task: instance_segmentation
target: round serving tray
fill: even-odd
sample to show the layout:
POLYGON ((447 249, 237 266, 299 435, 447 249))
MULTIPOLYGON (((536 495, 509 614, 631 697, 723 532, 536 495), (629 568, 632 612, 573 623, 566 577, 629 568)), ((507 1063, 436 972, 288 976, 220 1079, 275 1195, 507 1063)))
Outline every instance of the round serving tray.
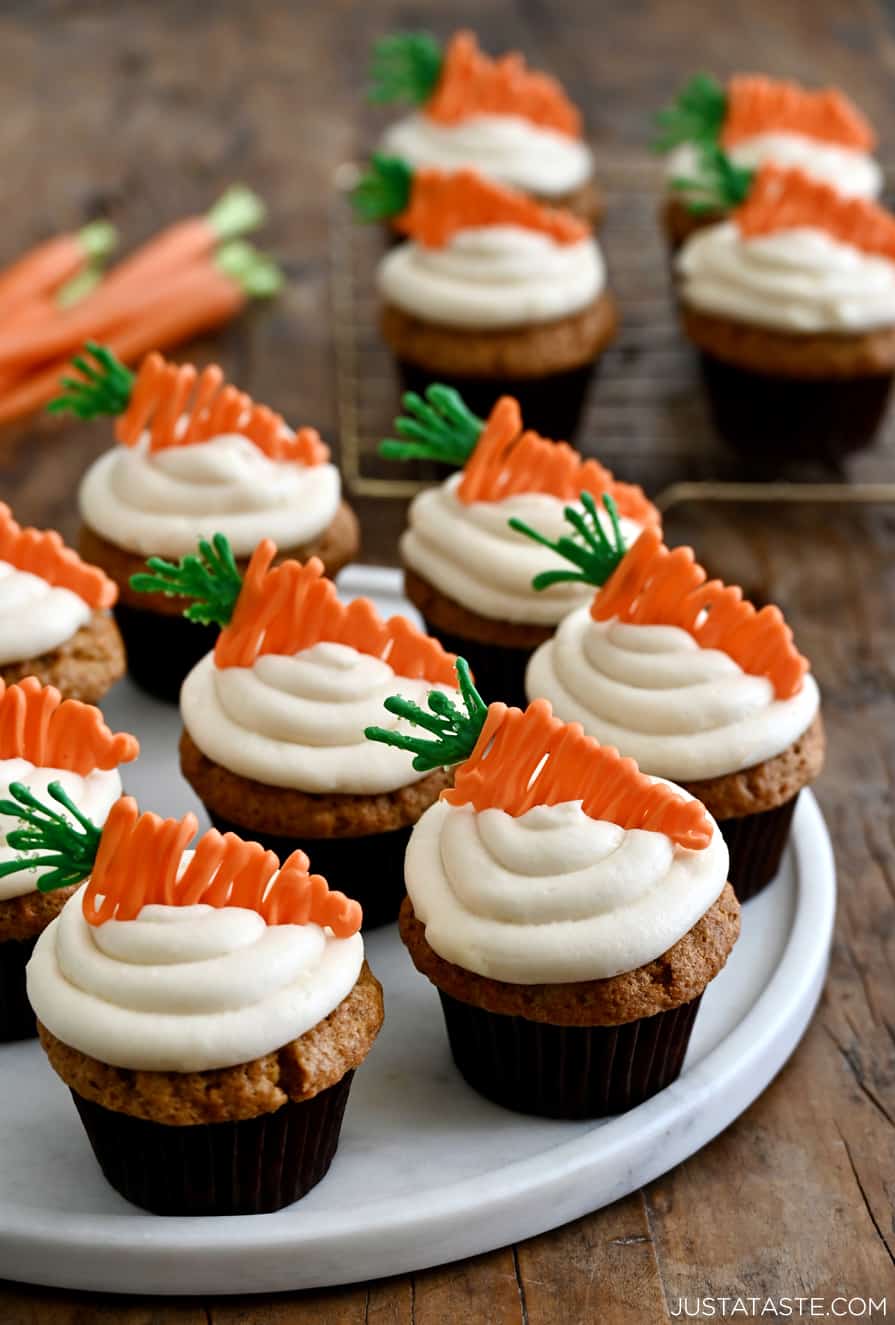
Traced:
MULTIPOLYGON (((790 846, 776 882, 744 909, 742 935, 726 967, 704 996, 681 1078, 659 1095, 625 1115, 596 1123, 553 1122, 514 1115, 478 1097, 459 1077, 449 1055, 436 992, 411 966, 393 927, 369 935, 369 959, 386 992, 386 1023, 373 1051, 355 1077, 337 1157, 323 1182, 297 1205, 273 1215, 196 1219, 154 1217, 126 1203, 101 1178, 69 1095, 34 1042, 0 1047, 0 1277, 70 1288, 157 1294, 207 1294, 300 1289, 388 1276, 468 1256, 544 1231, 619 1199, 694 1153, 748 1107, 781 1068, 800 1040, 818 1001, 827 965, 835 908, 835 871, 829 838, 814 796, 805 791, 797 807, 790 846)), ((179 774, 176 751, 180 725, 176 709, 153 701, 124 682, 103 705, 110 724, 138 734, 144 751, 125 783, 144 805, 170 815, 201 808, 179 774)), ((339 577, 344 595, 369 594, 385 612, 413 612, 402 598, 397 571, 356 566, 339 577)))

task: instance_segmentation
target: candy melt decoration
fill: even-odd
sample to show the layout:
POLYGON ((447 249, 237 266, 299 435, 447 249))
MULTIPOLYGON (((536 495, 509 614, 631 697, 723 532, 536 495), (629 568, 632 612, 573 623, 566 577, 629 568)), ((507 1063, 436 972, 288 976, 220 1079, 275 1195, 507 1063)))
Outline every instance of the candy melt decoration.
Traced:
POLYGON ((409 203, 395 218, 395 228, 425 247, 438 248, 445 246, 456 233, 465 229, 494 226, 514 226, 544 233, 560 244, 573 244, 589 238, 588 227, 568 212, 539 204, 524 194, 490 181, 471 168, 448 172, 429 167, 413 172, 409 203))
POLYGON ((806 90, 794 82, 772 79, 763 75, 736 75, 730 79, 727 90, 727 108, 720 135, 722 144, 727 147, 762 134, 776 132, 793 133, 860 151, 870 151, 875 147, 876 137, 868 120, 838 88, 806 90))
POLYGON ((239 907, 256 911, 270 925, 313 923, 329 927, 337 938, 348 938, 359 930, 362 918, 361 905, 341 893, 330 891, 323 876, 310 874, 308 856, 296 849, 281 866, 276 855, 259 844, 211 829, 198 840, 192 859, 178 876, 182 854, 197 830, 197 820, 190 812, 182 820, 164 819, 151 812, 140 813, 134 798, 122 797, 112 809, 104 827, 82 907, 88 923, 98 925, 109 919, 128 920, 136 917, 144 905, 190 906, 201 903, 215 907, 239 907))
POLYGON ((148 428, 150 451, 196 444, 224 434, 237 433, 247 438, 271 459, 296 462, 311 466, 326 463, 330 451, 313 428, 302 428, 294 436, 288 433, 283 418, 225 381, 222 369, 212 364, 199 373, 194 366, 169 363, 160 354, 153 352, 144 359, 133 386, 127 410, 118 418, 115 437, 124 445, 134 446, 148 428))
POLYGON ((58 533, 52 530, 42 531, 32 527, 22 527, 16 522, 8 505, 0 501, 0 558, 18 569, 35 575, 51 585, 68 589, 79 596, 93 609, 107 609, 116 602, 118 594, 117 585, 99 568, 82 561, 76 552, 66 546, 58 533))
POLYGON ((135 759, 139 753, 139 742, 129 733, 112 733, 98 708, 73 699, 64 699, 54 686, 44 686, 34 677, 27 677, 23 681, 7 686, 0 679, 0 759, 23 758, 36 766, 67 770, 85 776, 95 769, 108 770, 135 759))
POLYGON ((230 623, 222 631, 215 645, 215 662, 218 667, 249 667, 263 654, 291 655, 322 641, 343 644, 387 662, 397 676, 424 678, 436 684, 454 685, 454 655, 447 653, 438 641, 415 628, 403 615, 382 620, 370 599, 360 598, 343 605, 333 582, 325 577, 323 563, 315 556, 304 564, 291 560, 271 569, 277 548, 269 538, 259 544, 251 558, 230 623))
POLYGON ((742 596, 742 589, 715 580, 707 582, 706 572, 695 560, 693 550, 683 546, 670 551, 652 529, 640 537, 592 601, 591 616, 599 622, 615 618, 624 623, 677 626, 689 632, 702 648, 722 650, 748 673, 769 678, 779 699, 787 699, 799 692, 809 664, 792 643, 792 633, 778 607, 769 605, 759 611, 742 596))
POLYGON ((858 249, 895 260, 895 215, 867 199, 844 197, 829 185, 813 179, 799 169, 783 169, 767 163, 760 170, 745 202, 733 212, 733 218, 744 238, 752 238, 794 228, 809 227, 821 230, 858 249))
POLYGON ((579 723, 566 724, 553 716, 550 704, 544 699, 533 701, 524 711, 498 703, 491 705, 472 755, 457 769, 454 787, 443 792, 440 797, 455 806, 471 804, 477 812, 496 807, 517 818, 535 806, 580 801, 585 815, 623 827, 663 833, 681 847, 697 850, 707 847, 713 836, 712 822, 703 806, 696 800, 683 800, 677 789, 644 775, 633 760, 585 735, 579 723))

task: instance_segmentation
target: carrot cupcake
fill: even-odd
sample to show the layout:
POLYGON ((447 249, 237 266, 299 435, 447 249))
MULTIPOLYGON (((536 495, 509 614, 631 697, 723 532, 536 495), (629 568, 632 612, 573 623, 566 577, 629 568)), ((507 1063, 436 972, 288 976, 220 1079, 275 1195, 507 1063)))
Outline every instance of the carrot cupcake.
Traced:
POLYGON ((614 515, 603 514, 602 524, 622 546, 630 546, 645 528, 660 525, 660 515, 638 486, 618 482, 596 459, 582 457, 564 442, 551 442, 524 427, 518 401, 509 397, 497 401, 486 422, 472 413, 458 393, 438 383, 427 390, 425 399, 410 393, 403 398, 407 414, 394 422, 399 437, 382 443, 381 452, 386 458, 431 460, 462 467, 461 472, 416 496, 409 508, 409 526, 400 543, 405 572, 405 592, 424 617, 427 630, 452 651, 468 658, 482 693, 524 705, 524 672, 531 651, 549 637, 561 619, 589 595, 568 571, 568 562, 550 546, 535 547, 509 524, 514 516, 536 527, 547 541, 562 536, 566 510, 573 505, 572 519, 582 521, 588 506, 608 492, 615 500, 614 515))
POLYGON ((0 682, 10 684, 32 675, 42 683, 55 685, 65 697, 90 702, 98 701, 125 672, 125 655, 121 637, 110 611, 118 596, 117 585, 97 566, 88 564, 64 544, 58 532, 19 526, 7 505, 0 502, 0 682))
POLYGON ((370 171, 357 186, 354 197, 359 214, 366 219, 394 218, 395 228, 408 239, 392 248, 378 266, 377 281, 382 303, 379 329, 396 358, 405 388, 421 391, 435 379, 458 388, 474 411, 485 414, 502 393, 518 396, 531 426, 569 436, 574 432, 596 362, 616 333, 616 306, 606 287, 606 271, 600 247, 586 225, 569 212, 543 206, 468 169, 450 173, 430 168, 413 169, 400 158, 374 156, 370 171))
POLYGON ((289 429, 281 417, 225 382, 219 367, 174 366, 157 354, 149 355, 135 376, 101 346, 92 345, 93 364, 84 358, 74 361, 81 375, 66 382, 67 391, 51 408, 72 411, 82 418, 115 415, 117 445, 99 457, 85 475, 78 494, 82 518, 81 552, 104 568, 121 589, 116 615, 127 645, 131 675, 141 686, 165 698, 175 698, 184 674, 214 644, 214 631, 192 629, 183 622, 184 601, 135 595, 129 577, 142 569, 147 556, 180 557, 195 547, 197 538, 224 532, 242 566, 262 536, 273 535, 291 555, 319 557, 332 576, 358 552, 359 536, 356 516, 341 496, 340 478, 318 433, 313 428, 289 429))
POLYGON ((702 992, 724 965, 739 932, 739 907, 727 879, 728 854, 723 838, 704 807, 682 790, 640 773, 635 763, 553 717, 548 702, 539 699, 524 712, 496 703, 486 707, 457 661, 465 712, 431 700, 428 713, 394 696, 387 709, 433 733, 434 739, 373 728, 368 737, 414 751, 419 768, 457 761, 454 785, 424 814, 412 833, 406 856, 407 897, 400 915, 401 935, 415 965, 438 988, 454 1062, 472 1088, 509 1109, 552 1117, 585 1118, 623 1111, 660 1091, 679 1075, 702 992))
MULTIPOLYGON (((131 797, 116 802, 103 829, 82 815, 77 830, 51 806, 15 782, 0 812, 19 816, 27 827, 11 835, 12 846, 41 849, 45 888, 86 880, 39 939, 27 970, 28 993, 49 1062, 69 1088, 99 1164, 111 1185, 129 1200, 158 1214, 195 1215, 253 1213, 275 1210, 298 1199, 324 1176, 333 1158, 353 1073, 366 1056, 382 1024, 381 989, 364 960, 360 908, 310 872, 308 858, 298 851, 282 863, 258 844, 210 830, 188 851, 198 823, 191 813, 179 821, 139 812, 131 797)), ((54 782, 47 795, 58 802, 65 794, 54 782)))
MULTIPOLYGON (((58 788, 58 820, 77 829, 84 815, 100 826, 122 793, 118 766, 134 759, 140 749, 134 736, 110 733, 98 709, 72 699, 63 699, 56 687, 44 686, 33 676, 8 686, 0 679, 0 796, 6 797, 10 784, 17 782, 27 803, 44 796, 51 782, 58 788)), ((43 892, 41 843, 16 839, 21 813, 15 806, 0 811, 0 1041, 18 1040, 36 1034, 34 1017, 25 993, 25 968, 37 939, 62 908, 75 883, 63 869, 52 877, 53 892, 43 892), (16 841, 27 852, 22 859, 14 848, 16 841)))
POLYGON ((343 605, 317 558, 303 565, 291 560, 271 569, 276 547, 265 539, 253 554, 243 581, 221 534, 177 566, 153 558, 149 573, 134 578, 137 590, 196 595, 193 614, 213 611, 221 630, 215 646, 186 677, 180 699, 184 730, 180 746, 181 768, 217 827, 251 835, 283 859, 298 846, 306 848, 334 884, 362 903, 367 928, 395 919, 402 896, 400 864, 411 827, 450 780, 444 769, 420 775, 405 752, 394 750, 371 751, 364 741, 364 728, 380 713, 383 700, 394 689, 419 698, 434 686, 454 692, 453 656, 399 615, 382 621, 370 600, 360 598, 343 605))
POLYGON ((832 186, 843 196, 875 200, 883 189, 882 171, 871 154, 877 140, 872 127, 855 105, 837 88, 809 91, 796 83, 757 75, 735 75, 725 86, 709 75, 699 74, 686 85, 674 103, 657 117, 659 133, 655 149, 668 154, 666 174, 669 188, 661 216, 670 245, 675 250, 694 230, 724 218, 725 206, 712 187, 712 176, 717 167, 717 149, 722 149, 733 167, 751 171, 769 163, 782 168, 798 168, 814 180, 832 186))
POLYGON ((527 193, 540 202, 567 209, 592 226, 600 221, 604 205, 594 181, 593 154, 583 139, 581 115, 554 77, 528 69, 522 56, 513 51, 494 60, 480 51, 475 34, 465 29, 454 34, 444 51, 430 33, 394 33, 379 40, 374 46, 369 95, 374 103, 409 103, 418 108, 391 126, 382 137, 381 151, 405 159, 413 168, 474 169, 489 179, 527 193))
POLYGON ((879 426, 889 398, 895 364, 895 216, 873 202, 843 196, 801 172, 767 165, 755 176, 747 196, 727 220, 697 232, 682 246, 675 263, 682 328, 701 352, 706 383, 719 432, 740 449, 783 454, 833 455, 869 444, 879 426))
POLYGON ((777 606, 756 610, 739 589, 708 578, 689 548, 666 549, 658 532, 649 529, 627 553, 605 546, 578 569, 581 581, 600 586, 591 604, 573 611, 531 659, 525 681, 529 695, 547 698, 559 716, 636 760, 644 772, 674 781, 704 804, 717 823, 730 849, 729 877, 742 903, 757 893, 776 875, 800 790, 821 773, 825 747, 818 688, 777 606))

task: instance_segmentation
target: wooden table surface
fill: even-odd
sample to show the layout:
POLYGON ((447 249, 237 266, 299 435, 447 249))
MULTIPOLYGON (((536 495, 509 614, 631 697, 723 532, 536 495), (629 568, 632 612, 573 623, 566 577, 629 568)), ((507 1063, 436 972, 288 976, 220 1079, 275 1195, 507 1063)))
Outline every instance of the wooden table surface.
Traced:
MULTIPOLYGON (((151 4, 8 2, 0 6, 0 142, 4 205, 0 258, 11 257, 38 238, 104 213, 135 243, 170 218, 198 211, 234 179, 251 183, 271 204, 265 243, 284 263, 290 284, 278 302, 195 349, 219 357, 234 380, 296 421, 311 422, 336 441, 339 418, 327 280, 332 169, 370 146, 377 122, 360 98, 369 41, 391 26, 474 24, 492 51, 515 45, 560 76, 585 110, 600 159, 616 181, 606 239, 609 263, 631 288, 626 338, 608 364, 582 444, 654 488, 678 473, 738 472, 709 431, 694 363, 673 332, 650 196, 641 200, 635 249, 625 222, 624 169, 650 173, 643 147, 650 114, 693 69, 762 69, 816 83, 839 82, 857 97, 880 129, 882 159, 895 163, 895 19, 891 8, 865 0, 721 7, 710 0, 524 0, 312 3, 164 0, 151 4)), ((829 980, 819 1012, 791 1062, 759 1100, 713 1144, 644 1190, 563 1229, 469 1261, 392 1280, 325 1292, 237 1299, 126 1299, 0 1284, 0 1321, 61 1325, 285 1324, 295 1322, 553 1322, 647 1325, 669 1319, 681 1296, 881 1296, 895 1309, 895 824, 891 802, 895 768, 895 515, 890 507, 696 503, 676 508, 667 521, 670 541, 690 540, 722 575, 781 603, 822 684, 829 737, 829 764, 817 791, 835 841, 841 901, 829 980)), ((36 422, 0 435, 0 493, 24 520, 76 531, 75 484, 88 461, 108 444, 107 429, 36 422)), ((364 497, 365 556, 393 561, 402 503, 364 497)), ((895 478, 895 436, 891 427, 883 444, 846 468, 845 478, 895 478)))

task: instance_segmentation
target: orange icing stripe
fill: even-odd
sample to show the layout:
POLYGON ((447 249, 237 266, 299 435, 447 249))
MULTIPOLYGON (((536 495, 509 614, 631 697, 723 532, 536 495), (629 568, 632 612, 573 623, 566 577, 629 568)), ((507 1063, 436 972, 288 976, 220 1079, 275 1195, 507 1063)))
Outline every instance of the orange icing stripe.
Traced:
POLYGON ((830 186, 812 179, 799 169, 785 170, 767 163, 759 172, 744 203, 732 213, 744 237, 749 238, 803 226, 819 228, 836 238, 861 250, 895 259, 895 217, 879 205, 864 199, 843 197, 830 186))
POLYGON ((83 776, 96 769, 108 770, 135 759, 139 752, 139 742, 128 733, 113 734, 104 722, 100 709, 73 699, 64 699, 54 686, 44 686, 33 676, 5 688, 0 679, 0 759, 24 758, 35 766, 69 770, 83 776))
POLYGON ((877 140, 869 122, 842 92, 834 88, 809 92, 793 82, 772 79, 762 75, 737 75, 728 84, 727 111, 721 133, 722 146, 729 147, 752 136, 773 132, 793 132, 824 142, 870 152, 877 140))
POLYGON ((217 667, 250 666, 263 654, 290 655, 322 641, 340 643, 388 662, 397 675, 455 686, 454 655, 447 653, 439 642, 420 631, 401 615, 382 620, 371 601, 362 597, 343 605, 331 580, 325 578, 323 564, 316 556, 304 564, 291 560, 271 569, 277 546, 269 538, 258 545, 250 561, 230 624, 221 631, 215 646, 215 662, 217 667))
POLYGON ((499 225, 514 225, 546 234, 561 244, 576 243, 588 236, 589 230, 585 224, 567 212, 541 205, 525 195, 486 179, 470 168, 446 173, 431 167, 414 171, 409 206, 394 219, 395 228, 425 246, 432 248, 442 247, 459 231, 469 228, 499 225))
POLYGON ((472 804, 477 811, 496 807, 517 818, 533 807, 581 800, 585 815, 612 822, 625 829, 641 829, 664 833, 680 846, 700 850, 709 844, 713 830, 705 808, 697 800, 684 801, 668 783, 652 782, 631 758, 623 758, 614 747, 602 746, 576 723, 565 724, 553 716, 549 702, 538 698, 524 711, 498 703, 491 704, 481 733, 470 758, 456 771, 454 787, 441 793, 451 805, 472 804))
POLYGON ((99 568, 82 561, 75 551, 67 547, 56 530, 41 531, 31 527, 22 528, 15 520, 8 505, 0 501, 0 558, 20 570, 29 572, 41 578, 51 585, 68 589, 75 593, 94 609, 110 608, 118 598, 118 586, 99 568))
POLYGON ((479 49, 476 37, 471 31, 463 30, 454 35, 445 52, 440 79, 424 110, 432 119, 451 125, 477 114, 516 115, 571 137, 581 137, 581 116, 556 79, 543 73, 529 70, 522 55, 513 51, 493 60, 479 49))
POLYGON ((257 405, 249 395, 226 383, 221 369, 214 364, 198 373, 193 365, 175 365, 154 352, 144 359, 134 384, 128 407, 116 423, 116 437, 123 445, 134 446, 148 428, 151 451, 203 442, 222 434, 237 433, 247 438, 272 459, 294 461, 310 466, 326 463, 330 451, 313 428, 302 428, 292 437, 286 432, 283 418, 265 406, 257 405))
POLYGON ((742 589, 715 580, 707 582, 705 570, 695 562, 693 550, 684 546, 669 551, 655 531, 647 531, 636 541, 592 601, 591 616, 598 621, 615 617, 626 623, 677 626, 689 632, 703 649, 716 648, 728 654, 748 673, 769 678, 779 699, 786 699, 798 693, 809 664, 792 643, 792 633, 777 606, 765 606, 759 611, 742 597, 742 589))
POLYGON ((546 493, 568 501, 577 500, 583 490, 591 493, 598 501, 607 493, 615 499, 620 514, 644 526, 659 526, 660 514, 638 486, 617 481, 610 471, 593 459, 585 459, 565 442, 552 442, 531 431, 524 431, 518 402, 513 397, 501 397, 494 406, 472 454, 465 465, 457 493, 462 502, 496 502, 519 493, 546 493))
POLYGON ((178 878, 178 870, 183 852, 197 830, 197 819, 189 812, 182 820, 164 819, 151 812, 141 813, 132 797, 123 797, 113 806, 103 830, 96 861, 84 895, 84 916, 94 926, 110 919, 133 920, 145 904, 185 906, 201 903, 215 907, 240 907, 256 911, 269 925, 313 923, 330 927, 337 938, 348 938, 360 929, 362 914, 360 904, 339 892, 330 891, 323 876, 310 874, 308 856, 296 849, 281 866, 277 856, 256 842, 244 841, 234 834, 209 830, 198 840, 193 856, 178 878))

